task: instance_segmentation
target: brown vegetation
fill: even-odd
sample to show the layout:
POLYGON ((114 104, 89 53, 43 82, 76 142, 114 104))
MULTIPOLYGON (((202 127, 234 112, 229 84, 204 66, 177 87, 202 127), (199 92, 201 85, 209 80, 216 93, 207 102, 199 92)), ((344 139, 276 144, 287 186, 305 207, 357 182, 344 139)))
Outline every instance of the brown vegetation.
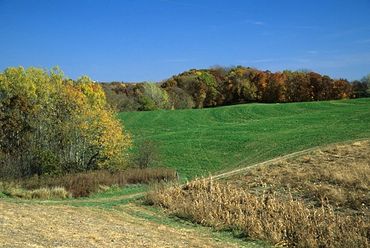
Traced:
POLYGON ((7 186, 0 189, 3 193, 10 196, 30 199, 31 198, 40 198, 47 199, 52 198, 53 194, 46 197, 31 197, 39 192, 47 190, 53 192, 55 187, 57 189, 63 188, 74 197, 82 197, 87 196, 100 190, 105 187, 116 186, 124 186, 128 184, 148 183, 153 182, 177 180, 177 175, 175 170, 166 168, 149 168, 145 169, 130 169, 113 173, 103 170, 77 173, 51 177, 49 176, 36 176, 26 179, 21 180, 16 183, 2 183, 7 186))
POLYGON ((209 180, 199 180, 190 183, 183 187, 177 186, 169 188, 158 188, 153 192, 148 194, 147 199, 149 203, 165 207, 174 215, 191 220, 195 222, 221 229, 237 230, 249 238, 267 240, 274 244, 285 245, 291 247, 369 247, 367 231, 370 227, 368 220, 359 216, 345 216, 335 213, 331 206, 325 204, 321 208, 313 209, 308 208, 303 201, 292 199, 288 200, 280 198, 273 194, 268 194, 257 196, 239 188, 234 187, 229 184, 223 184, 209 180))
POLYGON ((173 181, 178 179, 178 176, 175 170, 168 168, 161 167, 157 168, 135 169, 129 169, 124 172, 126 176, 127 180, 127 182, 131 184, 144 183, 156 182, 167 181, 173 181))
POLYGON ((217 228, 238 231, 249 238, 267 240, 274 244, 292 247, 368 247, 370 238, 369 195, 369 160, 370 148, 368 140, 348 145, 336 146, 316 151, 310 155, 288 160, 269 166, 253 169, 244 176, 235 177, 228 181, 218 182, 207 179, 199 180, 189 183, 184 186, 158 187, 148 194, 147 199, 148 203, 164 207, 174 215, 217 228))
POLYGON ((360 141, 352 144, 344 145, 337 145, 318 150, 304 156, 297 158, 280 161, 271 165, 262 166, 256 167, 246 172, 244 175, 231 178, 228 180, 237 186, 259 194, 266 190, 277 192, 283 197, 290 193, 296 198, 304 200, 308 203, 319 207, 322 201, 328 202, 338 210, 348 212, 369 213, 370 199, 369 191, 370 187, 370 141, 360 141))

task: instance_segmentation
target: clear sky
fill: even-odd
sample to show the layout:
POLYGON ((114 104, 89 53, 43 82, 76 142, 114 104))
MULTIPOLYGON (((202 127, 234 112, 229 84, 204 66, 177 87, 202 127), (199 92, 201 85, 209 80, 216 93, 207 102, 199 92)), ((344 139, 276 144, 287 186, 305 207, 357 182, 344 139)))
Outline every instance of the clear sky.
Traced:
POLYGON ((33 66, 50 68, 58 64, 68 77, 75 78, 82 75, 87 75, 97 81, 158 81, 191 68, 206 68, 216 65, 230 66, 235 65, 249 66, 264 70, 276 71, 287 69, 310 69, 337 78, 359 79, 370 72, 370 0, 233 0, 103 0, 99 1, 87 0, 23 0, 0 0, 0 71, 10 66, 33 66))

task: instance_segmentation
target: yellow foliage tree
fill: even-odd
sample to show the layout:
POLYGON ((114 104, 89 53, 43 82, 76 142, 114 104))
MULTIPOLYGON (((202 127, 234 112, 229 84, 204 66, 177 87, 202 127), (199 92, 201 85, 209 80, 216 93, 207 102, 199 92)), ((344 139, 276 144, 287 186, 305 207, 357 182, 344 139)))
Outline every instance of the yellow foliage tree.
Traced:
POLYGON ((35 68, 24 69, 24 67, 6 69, 0 76, 0 168, 0 174, 16 177, 29 176, 33 174, 54 173, 62 173, 70 171, 79 171, 103 168, 114 169, 123 169, 126 165, 127 150, 131 144, 130 136, 124 130, 123 126, 115 117, 114 113, 107 107, 105 95, 100 85, 94 83, 87 77, 82 77, 75 82, 64 78, 63 74, 57 67, 49 72, 35 68))

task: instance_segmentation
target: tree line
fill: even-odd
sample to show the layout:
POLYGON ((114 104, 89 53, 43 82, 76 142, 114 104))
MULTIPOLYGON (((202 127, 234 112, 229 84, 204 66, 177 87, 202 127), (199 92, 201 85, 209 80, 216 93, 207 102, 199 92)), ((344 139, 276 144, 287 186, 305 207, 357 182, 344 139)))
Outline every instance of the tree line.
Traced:
POLYGON ((119 121, 115 117, 115 112, 108 107, 105 94, 100 84, 93 83, 88 77, 82 77, 75 81, 65 78, 62 72, 57 68, 47 71, 35 68, 25 69, 21 67, 16 68, 12 67, 0 73, 0 177, 15 178, 27 177, 36 174, 57 174, 98 169, 119 169, 126 166, 127 152, 132 140, 119 121))
POLYGON ((269 71, 262 71, 252 68, 239 66, 231 68, 217 67, 199 70, 193 69, 174 76, 160 83, 146 83, 128 84, 117 82, 102 84, 109 103, 120 111, 141 111, 161 109, 178 109, 211 107, 234 104, 257 102, 266 103, 278 103, 312 101, 365 97, 369 97, 370 77, 365 77, 359 81, 350 82, 345 79, 333 79, 328 76, 309 71, 286 71, 273 73, 269 71))
POLYGON ((54 175, 100 169, 120 170, 133 163, 141 167, 147 166, 149 157, 152 160, 152 150, 144 145, 139 157, 131 161, 129 150, 131 143, 130 135, 125 131, 122 123, 117 120, 114 110, 125 111, 144 111, 160 109, 176 109, 199 108, 254 102, 275 103, 327 100, 369 96, 370 75, 358 81, 350 82, 344 79, 334 79, 314 72, 298 71, 269 72, 239 66, 231 68, 216 67, 203 70, 190 70, 174 76, 160 83, 137 83, 133 84, 115 83, 95 83, 89 78, 84 76, 76 80, 67 79, 58 67, 48 71, 36 68, 9 67, 0 73, 0 177, 19 178, 45 174, 54 175))

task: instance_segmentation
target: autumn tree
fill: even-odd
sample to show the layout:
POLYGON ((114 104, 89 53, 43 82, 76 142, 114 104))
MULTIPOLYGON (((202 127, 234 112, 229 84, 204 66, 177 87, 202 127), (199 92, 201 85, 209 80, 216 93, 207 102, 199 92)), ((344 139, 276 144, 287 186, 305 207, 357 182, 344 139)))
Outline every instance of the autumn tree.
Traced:
POLYGON ((224 92, 223 90, 225 100, 227 104, 240 103, 252 102, 256 101, 257 97, 257 88, 249 76, 249 71, 243 68, 238 68, 231 70, 227 77, 224 86, 224 92))
POLYGON ((201 81, 199 77, 201 74, 201 72, 197 73, 197 71, 190 71, 190 72, 180 76, 177 80, 177 85, 182 88, 189 93, 192 97, 196 108, 200 108, 204 107, 204 102, 207 96, 207 84, 201 81))
POLYGON ((130 137, 123 129, 121 124, 115 117, 113 112, 107 108, 105 95, 100 86, 94 83, 87 77, 83 77, 76 81, 66 80, 59 69, 54 69, 49 72, 35 68, 30 68, 26 70, 21 67, 16 68, 9 68, 0 74, 0 160, 1 166, 0 170, 1 176, 23 177, 35 174, 56 174, 71 171, 80 171, 101 168, 118 169, 125 166, 126 151, 130 144, 130 137))
POLYGON ((168 92, 172 92, 172 95, 176 96, 175 92, 179 92, 179 90, 171 90, 171 88, 179 88, 183 90, 186 94, 191 96, 194 103, 194 107, 199 108, 219 105, 222 102, 218 82, 212 74, 204 70, 190 70, 190 71, 183 73, 168 80, 162 84, 162 88, 166 89, 168 92))
POLYGON ((269 77, 267 73, 266 72, 258 71, 255 74, 254 78, 255 84, 257 88, 257 97, 258 101, 263 102, 270 102, 269 99, 269 94, 267 89, 268 87, 268 81, 269 77))
POLYGON ((334 80, 332 79, 328 76, 323 76, 322 79, 322 88, 320 92, 319 92, 317 97, 319 101, 320 100, 328 100, 332 99, 333 92, 334 80))
POLYGON ((344 79, 338 79, 340 80, 335 80, 333 84, 332 96, 331 99, 342 99, 349 98, 352 96, 353 92, 352 93, 352 88, 348 81, 344 79))
POLYGON ((293 102, 312 101, 314 98, 313 88, 311 86, 310 79, 308 75, 308 73, 304 72, 294 71, 296 72, 285 71, 284 73, 286 74, 287 78, 286 82, 287 88, 287 98, 289 102, 293 102))
POLYGON ((130 84, 120 83, 116 82, 114 83, 102 83, 100 84, 105 93, 107 101, 111 108, 118 112, 125 111, 137 111, 140 107, 140 105, 137 100, 135 96, 132 95, 132 85, 130 84))
POLYGON ((285 102, 288 100, 287 97, 287 88, 286 81, 287 79, 285 74, 284 73, 276 72, 278 73, 273 73, 269 74, 268 82, 266 88, 265 87, 264 97, 265 101, 270 102, 285 102))

